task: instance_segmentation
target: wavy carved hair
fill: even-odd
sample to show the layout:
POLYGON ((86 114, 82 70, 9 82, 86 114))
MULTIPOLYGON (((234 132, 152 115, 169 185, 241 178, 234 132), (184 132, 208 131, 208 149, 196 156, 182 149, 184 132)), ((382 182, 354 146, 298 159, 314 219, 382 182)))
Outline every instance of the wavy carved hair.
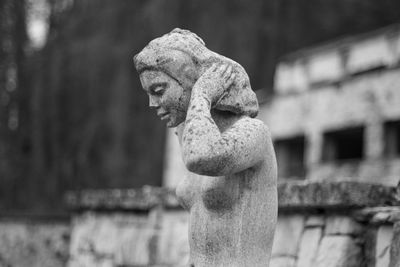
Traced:
POLYGON ((258 104, 256 96, 251 88, 249 78, 243 67, 235 61, 218 54, 208 49, 202 39, 190 31, 176 28, 171 32, 153 40, 139 53, 134 58, 134 63, 139 74, 147 70, 155 70, 164 72, 170 76, 186 89, 190 90, 199 77, 214 63, 225 63, 231 65, 236 75, 234 83, 228 88, 228 92, 217 102, 213 108, 218 110, 229 111, 239 115, 244 115, 252 117, 256 116, 258 112, 258 104))

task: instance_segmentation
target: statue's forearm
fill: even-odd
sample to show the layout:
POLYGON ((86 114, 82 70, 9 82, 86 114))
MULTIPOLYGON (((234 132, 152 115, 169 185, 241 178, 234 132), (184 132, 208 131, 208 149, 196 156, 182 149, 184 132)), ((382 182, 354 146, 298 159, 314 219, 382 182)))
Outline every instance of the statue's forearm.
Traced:
POLYGON ((206 93, 194 85, 192 92, 191 99, 188 110, 182 138, 182 144, 184 160, 189 170, 199 173, 206 170, 202 170, 203 166, 210 166, 211 161, 211 168, 217 157, 223 157, 226 153, 227 148, 223 146, 223 142, 221 134, 211 115, 210 108, 211 110, 211 102, 206 93))

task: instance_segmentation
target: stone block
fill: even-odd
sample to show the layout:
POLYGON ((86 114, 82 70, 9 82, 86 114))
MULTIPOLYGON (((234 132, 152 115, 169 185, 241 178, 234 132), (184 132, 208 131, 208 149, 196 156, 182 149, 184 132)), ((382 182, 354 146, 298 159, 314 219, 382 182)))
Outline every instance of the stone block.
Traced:
POLYGON ((154 264, 156 261, 157 252, 156 254, 158 238, 158 233, 157 229, 149 228, 132 228, 130 229, 125 229, 124 233, 114 239, 117 243, 115 249, 114 255, 117 266, 130 266, 143 265, 154 264))
POLYGON ((65 196, 65 201, 68 207, 72 210, 95 210, 122 211, 120 210, 129 211, 137 211, 139 210, 148 211, 158 206, 161 206, 171 208, 180 208, 180 205, 176 197, 174 189, 159 187, 145 186, 138 189, 116 189, 94 190, 68 191, 65 196))
POLYGON ((300 215, 283 215, 278 217, 278 221, 275 233, 273 246, 272 251, 272 257, 285 256, 293 257, 297 257, 300 239, 304 228, 304 217, 300 215))
POLYGON ((301 92, 307 90, 308 86, 308 81, 306 69, 305 65, 299 61, 295 61, 293 62, 283 62, 278 65, 275 77, 275 86, 277 94, 286 94, 296 92, 301 92))
POLYGON ((375 38, 371 38, 366 40, 362 42, 358 42, 350 47, 349 51, 347 67, 349 73, 355 73, 371 69, 382 66, 389 66, 393 64, 393 56, 390 49, 386 36, 380 35, 375 38))
POLYGON ((353 219, 347 216, 329 216, 331 217, 327 217, 325 232, 326 235, 354 235, 352 236, 358 235, 362 232, 363 228, 361 224, 357 222, 353 219))
POLYGON ((394 225, 393 230, 393 235, 391 243, 390 252, 390 260, 389 267, 399 267, 400 265, 400 222, 396 222, 394 225))
POLYGON ((375 266, 383 267, 387 267, 389 266, 390 256, 390 247, 393 235, 393 226, 391 225, 384 225, 379 227, 377 233, 376 238, 375 259, 375 266))
POLYGON ((149 223, 147 216, 134 214, 114 213, 99 214, 87 212, 79 216, 75 216, 72 225, 69 266, 103 266, 128 265, 143 265, 155 262, 157 230, 153 225, 149 223))
POLYGON ((400 62, 400 32, 397 32, 390 41, 394 51, 394 58, 395 62, 400 62))
POLYGON ((309 58, 309 75, 310 83, 333 82, 338 81, 342 78, 343 74, 343 66, 341 56, 338 50, 314 55, 309 58))
POLYGON ((301 239, 299 251, 298 256, 297 267, 308 267, 313 266, 315 258, 317 254, 318 249, 322 235, 322 228, 320 227, 313 227, 315 228, 305 229, 305 230, 301 239))
POLYGON ((67 221, 63 222, 58 221, 54 222, 49 221, 45 222, 41 221, 23 220, 11 218, 7 218, 7 220, 0 220, 0 266, 37 267, 64 267, 68 258, 68 254, 70 228, 67 221))
POLYGON ((269 267, 296 267, 296 262, 295 258, 291 257, 273 257, 270 262, 269 267))
POLYGON ((308 217, 306 221, 306 227, 323 227, 325 224, 325 218, 322 216, 312 215, 308 217))
POLYGON ((187 264, 189 257, 188 225, 188 213, 181 211, 168 211, 163 215, 158 245, 157 262, 163 264, 174 266, 179 266, 187 264))
POLYGON ((315 267, 360 267, 362 259, 362 252, 360 247, 352 237, 348 236, 324 236, 322 240, 318 250, 317 255, 315 262, 315 267))
POLYGON ((358 208, 376 206, 385 206, 397 202, 395 195, 395 189, 394 187, 362 182, 344 181, 305 181, 295 182, 292 181, 278 184, 279 210, 304 209, 315 209, 322 208, 326 209, 349 208, 358 208))

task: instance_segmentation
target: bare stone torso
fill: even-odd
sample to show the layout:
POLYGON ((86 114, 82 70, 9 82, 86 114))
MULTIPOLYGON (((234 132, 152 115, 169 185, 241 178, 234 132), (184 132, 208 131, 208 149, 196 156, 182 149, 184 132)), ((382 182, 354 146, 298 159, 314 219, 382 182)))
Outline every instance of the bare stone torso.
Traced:
POLYGON ((200 267, 220 266, 233 267, 268 266, 269 256, 271 249, 276 220, 277 207, 276 180, 276 165, 274 157, 266 157, 264 161, 241 172, 227 176, 211 177, 188 172, 186 176, 178 186, 176 192, 182 206, 189 211, 190 219, 189 224, 190 262, 191 266, 200 267))

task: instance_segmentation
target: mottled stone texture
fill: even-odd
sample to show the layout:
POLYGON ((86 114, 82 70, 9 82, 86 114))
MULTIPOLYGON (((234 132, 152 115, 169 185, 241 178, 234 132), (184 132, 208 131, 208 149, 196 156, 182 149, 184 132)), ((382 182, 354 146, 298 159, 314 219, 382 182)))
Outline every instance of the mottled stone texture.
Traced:
POLYGON ((298 215, 297 217, 296 215, 286 216, 283 215, 279 217, 277 226, 275 236, 274 244, 272 252, 272 257, 288 256, 296 259, 300 241, 303 232, 304 226, 304 216, 298 215))
POLYGON ((64 267, 69 257, 68 251, 70 230, 69 225, 67 220, 63 221, 48 219, 30 219, 12 218, 4 219, 0 220, 0 267, 64 267))
POLYGON ((177 134, 187 172, 176 189, 177 196, 181 204, 189 213, 189 265, 199 267, 206 266, 255 267, 268 266, 277 216, 277 164, 269 130, 263 122, 254 118, 258 112, 257 98, 251 88, 249 78, 242 66, 236 62, 207 49, 201 38, 187 30, 176 29, 171 32, 150 42, 143 50, 134 57, 135 66, 139 73, 143 88, 149 97, 149 107, 155 109, 158 116, 165 121, 168 127, 177 127, 177 134))
MULTIPOLYGON (((349 193, 346 182, 341 186, 336 183, 337 190, 333 191, 337 195, 334 207, 327 202, 323 205, 317 205, 311 201, 318 201, 322 199, 313 197, 324 182, 319 187, 314 183, 302 184, 302 190, 296 192, 297 196, 293 198, 288 196, 289 201, 282 201, 279 205, 281 212, 279 216, 272 251, 270 266, 306 267, 325 266, 349 266, 388 267, 391 253, 392 262, 398 261, 398 230, 392 231, 393 224, 398 218, 399 209, 393 201, 393 187, 369 186, 367 192, 364 187, 352 184, 352 192, 358 196, 364 192, 368 196, 380 195, 380 199, 371 200, 366 208, 348 201, 347 197, 343 197, 341 204, 337 205, 341 193, 345 196, 349 193), (386 207, 384 203, 391 204, 386 207)), ((83 212, 74 216, 72 231, 70 267, 118 266, 117 264, 128 266, 185 266, 190 257, 188 231, 190 226, 187 215, 178 205, 176 196, 170 190, 148 187, 142 190, 82 191, 78 194, 69 193, 70 207, 83 212), (79 208, 80 204, 85 208, 79 208)), ((281 183, 278 189, 281 198, 290 192, 286 189, 299 185, 298 183, 288 184, 281 183)), ((332 196, 326 195, 328 199, 332 196)))
POLYGON ((299 249, 297 267, 309 267, 314 265, 315 258, 317 254, 318 249, 323 232, 321 227, 315 227, 311 228, 307 228, 304 230, 301 242, 299 245, 299 249))
POLYGON ((351 235, 356 236, 361 234, 363 230, 363 228, 361 224, 355 221, 355 220, 344 215, 339 215, 341 216, 332 216, 328 217, 325 229, 325 234, 328 235, 351 235))
POLYGON ((360 245, 355 242, 357 241, 348 236, 325 236, 322 240, 319 248, 317 253, 317 257, 314 266, 319 267, 340 267, 344 266, 349 267, 361 267, 362 258, 361 249, 360 245))
POLYGON ((118 189, 96 190, 71 191, 66 193, 65 200, 70 209, 75 210, 106 210, 110 211, 123 210, 131 210, 146 211, 161 205, 166 208, 173 208, 180 207, 174 191, 167 188, 162 188, 146 186, 139 189, 118 189))
POLYGON ((357 208, 378 206, 391 205, 395 204, 397 201, 395 195, 395 188, 393 187, 376 184, 371 184, 360 182, 343 181, 339 182, 305 181, 303 182, 293 182, 283 183, 278 186, 279 194, 279 204, 282 209, 299 208, 314 209, 319 207, 335 209, 340 208, 357 208))
POLYGON ((393 235, 390 250, 390 262, 389 267, 396 267, 400 266, 400 223, 399 221, 394 223, 393 235))
POLYGON ((383 225, 378 228, 376 235, 375 260, 376 258, 375 265, 376 266, 382 266, 387 267, 389 266, 390 256, 390 247, 392 242, 393 236, 393 226, 391 225, 383 225))
MULTIPOLYGON (((377 184, 369 184, 361 182, 339 181, 334 182, 314 181, 292 181, 288 182, 279 183, 277 187, 278 191, 279 209, 284 211, 298 208, 314 210, 319 208, 328 209, 335 209, 340 208, 351 209, 371 207, 378 207, 389 206, 387 209, 382 208, 377 210, 373 208, 363 210, 363 216, 369 216, 378 215, 385 211, 389 217, 393 210, 390 206, 400 203, 400 199, 397 195, 396 188, 394 187, 377 184)), ((77 210, 148 210, 161 205, 166 208, 180 208, 179 201, 174 190, 166 188, 160 188, 147 186, 140 189, 87 190, 76 192, 68 192, 65 199, 70 209, 77 210)), ((324 225, 324 216, 312 215, 306 221, 307 226, 319 226, 324 225)))
POLYGON ((108 213, 100 212, 88 212, 75 217, 72 226, 72 233, 70 251, 71 255, 68 266, 72 267, 85 266, 83 267, 112 266, 184 266, 188 259, 188 248, 187 231, 188 223, 186 214, 182 211, 173 211, 165 213, 155 209, 148 214, 117 212, 108 213))

